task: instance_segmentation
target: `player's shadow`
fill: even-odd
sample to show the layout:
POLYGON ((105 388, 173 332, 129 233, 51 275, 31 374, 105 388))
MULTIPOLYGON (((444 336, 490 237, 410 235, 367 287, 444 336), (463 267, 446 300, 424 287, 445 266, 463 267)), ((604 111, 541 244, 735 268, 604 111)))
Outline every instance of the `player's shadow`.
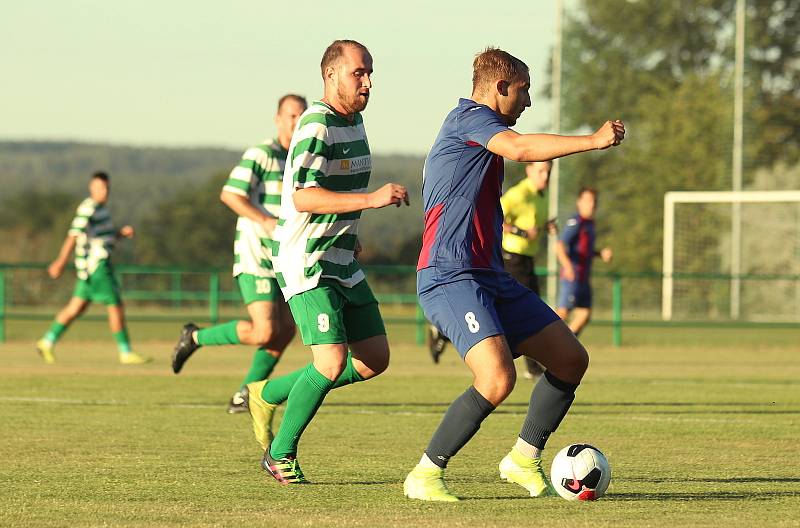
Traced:
MULTIPOLYGON (((639 501, 670 500, 707 500, 722 501, 745 500, 767 500, 785 497, 800 497, 800 491, 794 490, 745 490, 729 491, 716 489, 705 492, 645 492, 611 493, 605 497, 611 500, 635 500, 639 501)), ((787 484, 800 483, 800 477, 779 477, 744 476, 727 478, 709 477, 696 477, 640 478, 634 477, 624 478, 624 482, 640 482, 649 484, 658 483, 697 483, 720 484, 741 484, 754 483, 787 484)))
POLYGON ((762 500, 770 500, 783 497, 797 497, 799 492, 793 491, 711 491, 707 492, 640 492, 620 493, 612 492, 605 496, 602 500, 621 501, 651 501, 674 500, 697 501, 695 500, 719 501, 762 500))

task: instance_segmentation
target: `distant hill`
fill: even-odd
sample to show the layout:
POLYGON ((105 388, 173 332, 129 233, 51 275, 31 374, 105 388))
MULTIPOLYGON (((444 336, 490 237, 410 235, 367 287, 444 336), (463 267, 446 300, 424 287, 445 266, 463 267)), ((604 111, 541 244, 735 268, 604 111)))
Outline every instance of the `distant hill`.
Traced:
MULTIPOLYGON (((209 183, 210 179, 227 173, 237 162, 242 152, 223 148, 161 148, 67 142, 6 142, 0 142, 0 202, 24 199, 26 193, 65 194, 74 197, 76 202, 85 195, 89 175, 96 170, 105 170, 111 175, 112 187, 111 207, 117 223, 127 222, 137 225, 150 216, 156 205, 180 198, 180 192, 187 194, 209 183)), ((391 255, 413 263, 422 229, 421 191, 423 156, 375 155, 373 159, 373 174, 370 188, 375 189, 388 182, 396 182, 407 186, 411 195, 412 207, 390 208, 365 213, 361 231, 366 254, 381 258, 391 255)), ((56 236, 50 244, 54 244, 61 238, 56 236)))
MULTIPOLYGON (((70 142, 0 141, 0 194, 5 197, 32 190, 47 192, 55 190, 77 196, 84 196, 89 175, 96 170, 106 170, 112 177, 114 208, 117 215, 129 217, 131 222, 138 220, 147 207, 169 198, 184 189, 205 184, 214 174, 225 173, 238 161, 241 151, 219 148, 159 148, 70 142)), ((373 185, 396 180, 415 189, 420 189, 423 156, 387 156, 375 155, 373 185)))
MULTIPOLYGON (((216 193, 218 185, 211 182, 212 177, 221 181, 242 155, 240 151, 218 148, 161 148, 69 142, 0 142, 0 203, 12 200, 16 217, 4 220, 5 235, 19 239, 16 250, 2 254, 0 258, 25 260, 47 258, 59 245, 72 213, 71 206, 57 213, 26 211, 26 204, 36 198, 38 204, 47 203, 50 195, 58 204, 70 203, 70 195, 76 203, 85 195, 89 175, 96 170, 105 170, 111 175, 112 189, 111 208, 118 224, 130 223, 136 226, 154 218, 158 204, 181 203, 181 195, 200 204, 196 193, 216 193), (37 246, 41 251, 36 253, 23 249, 25 237, 44 235, 44 229, 43 224, 50 233, 37 246), (18 229, 24 224, 29 226, 22 230, 18 229)), ((400 183, 408 187, 412 207, 388 207, 381 210, 365 212, 360 231, 364 252, 363 257, 366 261, 415 263, 420 245, 423 222, 421 191, 424 156, 394 155, 374 155, 370 189, 376 189, 388 182, 400 183)), ((521 177, 522 165, 508 164, 506 183, 513 183, 521 177)), ((170 220, 161 209, 158 213, 158 224, 169 226, 170 220)), ((136 250, 125 257, 136 262, 136 250)))
POLYGON ((67 193, 77 198, 85 195, 89 175, 96 170, 106 170, 112 177, 112 207, 119 221, 138 222, 149 206, 171 197, 185 188, 203 184, 215 173, 228 170, 236 161, 240 153, 230 150, 215 148, 176 149, 61 142, 0 142, 0 192, 4 197, 32 191, 67 193))

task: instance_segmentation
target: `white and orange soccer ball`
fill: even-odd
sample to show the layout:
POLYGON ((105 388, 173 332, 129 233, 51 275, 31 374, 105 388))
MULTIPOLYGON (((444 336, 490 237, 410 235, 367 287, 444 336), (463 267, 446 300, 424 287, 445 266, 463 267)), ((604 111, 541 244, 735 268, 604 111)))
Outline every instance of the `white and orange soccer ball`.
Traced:
POLYGON ((610 482, 611 474, 611 469, 608 461, 601 451, 589 444, 572 444, 559 451, 552 462, 551 471, 551 482, 557 493, 566 500, 579 501, 596 500, 604 495, 610 482))

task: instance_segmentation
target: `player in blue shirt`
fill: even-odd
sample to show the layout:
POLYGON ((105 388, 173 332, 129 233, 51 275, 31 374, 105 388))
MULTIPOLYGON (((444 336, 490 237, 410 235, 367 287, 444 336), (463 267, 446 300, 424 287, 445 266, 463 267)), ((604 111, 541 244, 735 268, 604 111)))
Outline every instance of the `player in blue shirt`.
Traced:
POLYGON ((612 250, 607 247, 598 252, 595 249, 595 230, 594 217, 597 200, 597 191, 590 187, 582 187, 579 192, 576 204, 578 212, 566 222, 556 247, 556 253, 561 266, 557 314, 565 321, 572 311, 572 319, 569 323, 569 327, 577 337, 591 318, 592 292, 590 282, 592 260, 598 255, 605 262, 610 262, 613 256, 612 250))
POLYGON ((458 501, 444 485, 443 472, 450 458, 476 433, 482 421, 511 393, 517 377, 512 358, 522 355, 536 359, 548 369, 533 390, 527 416, 514 449, 500 462, 501 477, 524 486, 533 497, 552 492, 542 467, 541 452, 549 435, 556 429, 574 400, 574 393, 588 365, 588 355, 569 328, 535 293, 518 283, 503 268, 501 248, 503 214, 500 203, 504 158, 516 161, 544 161, 575 153, 619 145, 625 134, 622 121, 608 121, 592 135, 571 137, 546 134, 519 134, 510 129, 530 103, 530 71, 522 61, 499 49, 489 48, 476 56, 473 65, 473 90, 470 99, 460 99, 456 108, 448 114, 424 164, 423 193, 425 216, 423 243, 418 263, 417 292, 426 317, 450 338, 474 376, 474 384, 451 404, 418 464, 405 479, 404 494, 410 498, 435 501, 458 501))

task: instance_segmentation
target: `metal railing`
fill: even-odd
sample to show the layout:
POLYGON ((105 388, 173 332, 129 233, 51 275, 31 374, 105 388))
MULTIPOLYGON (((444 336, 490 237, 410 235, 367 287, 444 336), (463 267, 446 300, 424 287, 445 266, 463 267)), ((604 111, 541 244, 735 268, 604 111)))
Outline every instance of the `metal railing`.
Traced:
MULTIPOLYGON (((230 275, 230 268, 125 265, 121 264, 113 267, 123 287, 123 296, 127 306, 138 305, 143 309, 128 310, 127 319, 131 321, 185 321, 191 319, 216 325, 221 319, 221 309, 226 306, 232 309, 241 306, 240 296, 230 275), (146 285, 147 279, 155 279, 155 284, 146 285)), ((592 276, 597 303, 592 325, 611 327, 611 343, 616 346, 622 345, 624 327, 800 328, 800 299, 796 308, 797 317, 789 320, 771 321, 689 319, 665 321, 659 318, 660 299, 650 300, 641 298, 654 296, 662 277, 661 273, 647 272, 610 273, 597 271, 592 276), (634 294, 629 294, 630 302, 624 303, 622 283, 628 283, 634 294)), ((61 280, 52 287, 44 287, 46 263, 0 263, 0 343, 7 338, 6 323, 10 320, 51 320, 55 312, 43 310, 67 301, 71 280, 61 280)), ((400 306, 401 310, 384 310, 390 314, 383 319, 388 324, 413 325, 415 341, 420 344, 424 343, 426 320, 414 294, 415 266, 387 265, 372 265, 365 268, 376 296, 382 304, 400 306)), ((710 273, 695 274, 673 274, 673 280, 730 282, 731 275, 710 273)), ((747 275, 740 278, 744 281, 792 281, 800 292, 800 275, 747 275)), ((545 268, 539 268, 536 275, 547 276, 545 268)), ((103 319, 96 315, 85 315, 85 319, 103 319)))

